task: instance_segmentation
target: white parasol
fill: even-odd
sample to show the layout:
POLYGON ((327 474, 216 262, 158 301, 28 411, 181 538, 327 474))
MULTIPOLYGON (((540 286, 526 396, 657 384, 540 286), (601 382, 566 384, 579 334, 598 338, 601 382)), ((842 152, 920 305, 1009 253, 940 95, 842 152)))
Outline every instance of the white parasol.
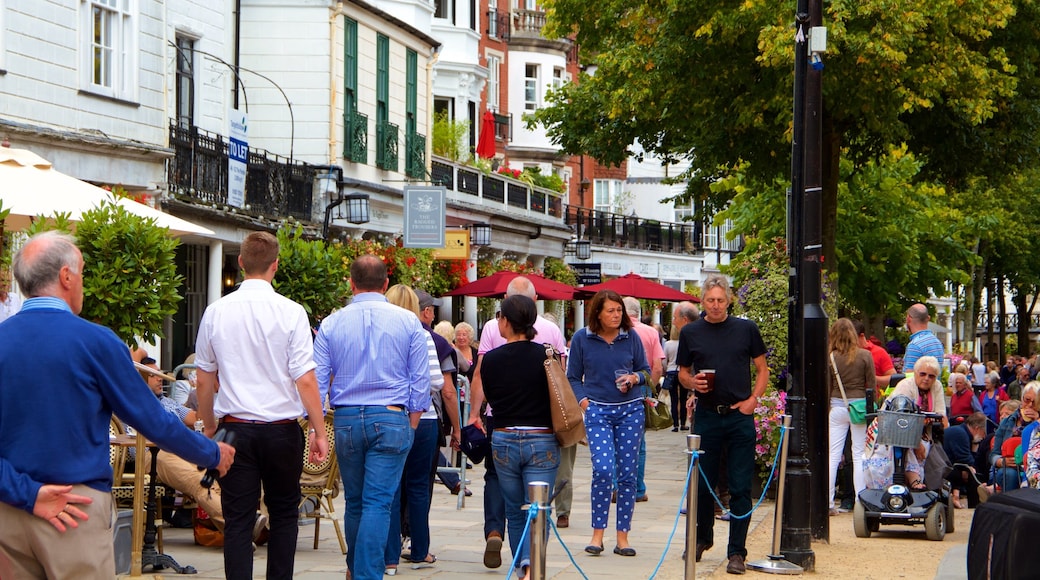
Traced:
MULTIPOLYGON (((27 150, 0 146, 0 200, 4 209, 10 210, 10 214, 5 221, 5 229, 12 231, 24 230, 37 215, 48 217, 59 212, 68 213, 73 221, 78 221, 82 213, 98 206, 105 200, 115 197, 110 192, 53 169, 50 162, 27 150)), ((177 236, 190 234, 213 236, 212 230, 155 209, 127 198, 117 198, 116 203, 135 215, 154 219, 158 226, 168 228, 171 234, 177 236)))

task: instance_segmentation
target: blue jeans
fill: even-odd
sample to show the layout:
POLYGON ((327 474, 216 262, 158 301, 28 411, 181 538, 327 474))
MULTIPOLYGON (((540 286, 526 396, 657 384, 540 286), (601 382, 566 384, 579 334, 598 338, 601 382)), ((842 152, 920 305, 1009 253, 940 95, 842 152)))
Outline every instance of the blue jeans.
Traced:
POLYGON ((387 485, 400 481, 407 455, 412 445, 414 435, 407 413, 380 406, 337 407, 334 418, 336 450, 343 481, 346 507, 344 525, 349 548, 346 561, 354 580, 382 580, 384 568, 384 554, 390 523, 390 511, 397 485, 387 485))
POLYGON ((605 405, 590 401, 586 411, 585 422, 593 470, 591 488, 592 525, 593 529, 606 529, 609 519, 613 476, 617 472, 617 531, 626 532, 630 531, 636 493, 639 445, 643 438, 645 417, 642 399, 618 405, 605 405))
MULTIPOLYGON (((701 436, 701 454, 699 462, 708 482, 701 480, 698 487, 697 524, 696 531, 698 544, 713 545, 713 531, 715 502, 710 493, 719 480, 720 457, 725 453, 730 500, 729 507, 734 514, 741 515, 748 513, 752 507, 751 487, 755 469, 755 450, 756 436, 753 416, 741 414, 737 409, 723 415, 699 406, 695 412, 694 433, 701 436)), ((745 547, 749 518, 731 518, 727 558, 735 554, 746 557, 747 551, 745 547)))
POLYGON ((530 563, 530 530, 524 544, 520 546, 520 539, 527 521, 527 513, 520 507, 528 502, 527 485, 537 481, 548 483, 550 498, 560 460, 558 444, 553 434, 526 433, 522 431, 494 431, 492 439, 492 451, 506 508, 506 519, 511 552, 517 560, 517 574, 523 578, 523 568, 530 563))
POLYGON ((431 500, 430 467, 438 450, 439 425, 437 419, 421 419, 414 435, 414 440, 405 462, 403 474, 392 504, 390 515, 390 523, 384 556, 386 565, 395 565, 399 562, 402 546, 401 531, 402 495, 407 508, 409 531, 411 542, 411 561, 423 561, 428 555, 430 542, 429 515, 431 500))
MULTIPOLYGON (((489 457, 484 461, 485 467, 485 482, 483 503, 484 511, 484 535, 486 539, 492 532, 496 532, 504 537, 506 523, 505 504, 494 460, 489 457)), ((494 420, 493 416, 485 415, 483 419, 484 425, 489 437, 493 438, 494 420)))

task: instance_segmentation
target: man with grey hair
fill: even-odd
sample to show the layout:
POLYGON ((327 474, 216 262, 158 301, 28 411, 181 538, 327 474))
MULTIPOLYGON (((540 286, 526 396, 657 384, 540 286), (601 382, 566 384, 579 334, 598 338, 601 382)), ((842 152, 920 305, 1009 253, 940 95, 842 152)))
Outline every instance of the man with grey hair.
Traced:
POLYGON ((906 316, 906 324, 911 336, 903 360, 903 371, 914 369, 915 362, 920 358, 926 356, 931 356, 936 358, 941 366, 944 360, 944 346, 929 328, 930 317, 927 308, 924 304, 918 303, 908 308, 906 316))
POLYGON ((116 574, 113 541, 112 474, 107 433, 113 412, 159 446, 195 464, 225 473, 233 461, 234 449, 224 443, 218 444, 186 428, 175 416, 166 412, 135 370, 128 348, 111 330, 78 317, 83 305, 83 258, 72 237, 52 231, 34 236, 14 255, 13 272, 27 298, 20 312, 0 326, 0 522, 0 578, 111 578, 116 574))
MULTIPOLYGON (((648 397, 654 397, 652 389, 658 385, 664 373, 664 365, 665 355, 661 341, 660 333, 654 328, 641 322, 641 306, 638 299, 633 297, 623 297, 623 304, 633 326, 633 330, 639 337, 643 346, 647 361, 651 368, 651 381, 643 387, 650 391, 643 394, 648 397)), ((645 467, 647 455, 646 440, 643 436, 639 451, 637 473, 636 502, 643 502, 648 501, 647 489, 645 482, 645 467)))
POLYGON ((766 360, 766 346, 755 322, 728 315, 732 294, 728 279, 713 273, 703 283, 702 307, 706 316, 684 326, 680 334, 677 358, 680 384, 696 392, 697 402, 694 413, 693 432, 701 436, 702 467, 706 483, 699 487, 696 531, 697 541, 695 559, 699 561, 704 551, 713 545, 714 503, 711 494, 719 479, 720 459, 725 454, 731 511, 738 517, 731 517, 727 554, 727 573, 745 574, 746 544, 748 518, 743 516, 751 511, 751 484, 755 469, 756 432, 754 422, 755 409, 768 384, 769 370, 766 360), (705 370, 713 371, 713 382, 709 383, 705 370), (752 362, 756 370, 753 386, 751 371, 752 362))
POLYGON ((686 406, 689 390, 680 386, 678 378, 678 368, 676 364, 676 358, 678 350, 678 341, 679 333, 685 325, 698 319, 700 315, 699 310, 694 303, 687 301, 677 303, 673 308, 671 324, 670 340, 666 342, 664 347, 666 360, 665 379, 664 386, 670 394, 673 423, 673 432, 687 429, 687 411, 686 406))
MULTIPOLYGON (((485 461, 484 528, 486 543, 483 561, 485 567, 494 568, 501 566, 501 552, 503 534, 505 527, 505 506, 493 461, 485 461)), ((476 424, 491 435, 494 428, 491 407, 487 407, 485 415, 481 419, 481 407, 485 400, 480 372, 484 354, 506 343, 499 330, 497 319, 492 318, 484 326, 481 333, 474 379, 471 385, 471 409, 467 424, 476 424)), ((559 486, 562 472, 568 479, 573 471, 575 447, 561 450, 561 460, 557 475, 557 483, 554 487, 558 492, 557 501, 558 527, 568 527, 570 506, 573 489, 573 485, 559 486)), ((558 326, 539 315, 534 326, 536 333, 532 341, 538 344, 549 343, 560 353, 566 352, 566 343, 558 326)), ((521 295, 537 300, 536 288, 527 277, 517 276, 507 285, 506 296, 521 295)))

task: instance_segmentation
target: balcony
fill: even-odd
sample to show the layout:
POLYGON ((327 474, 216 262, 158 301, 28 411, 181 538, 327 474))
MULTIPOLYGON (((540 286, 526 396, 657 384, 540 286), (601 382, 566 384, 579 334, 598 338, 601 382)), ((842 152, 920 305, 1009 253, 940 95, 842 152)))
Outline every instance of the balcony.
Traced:
POLYGON ((355 163, 367 164, 368 142, 368 117, 355 111, 347 116, 345 127, 346 135, 344 140, 345 146, 344 157, 355 163))
MULTIPOLYGON (((180 127, 175 119, 170 120, 170 143, 175 152, 174 157, 167 162, 167 178, 170 194, 184 201, 213 206, 227 205, 228 171, 228 143, 224 137, 192 127, 180 127)), ((263 150, 249 148, 245 197, 245 207, 237 211, 250 215, 272 218, 290 216, 303 220, 311 220, 312 191, 315 168, 305 163, 293 162, 263 150)))
POLYGON ((594 245, 650 251, 683 254, 694 254, 700 249, 697 242, 700 238, 699 227, 692 223, 679 223, 663 222, 573 206, 566 207, 565 223, 572 227, 579 239, 587 239, 594 245))
POLYGON ((521 212, 533 216, 542 216, 558 220, 563 218, 563 194, 553 191, 533 186, 521 181, 496 174, 487 175, 472 167, 453 163, 446 159, 435 156, 431 164, 431 184, 442 185, 448 189, 449 198, 465 203, 476 204, 510 212, 521 212))
POLYGON ((376 166, 383 170, 394 171, 399 171, 399 156, 398 152, 399 130, 398 125, 384 121, 376 124, 376 166))
POLYGON ((512 11, 513 23, 511 37, 542 38, 541 31, 546 22, 546 12, 539 10, 533 10, 517 9, 512 11))
POLYGON ((406 134, 406 154, 405 173, 410 177, 420 179, 425 179, 426 173, 426 136, 419 134, 410 132, 406 134))

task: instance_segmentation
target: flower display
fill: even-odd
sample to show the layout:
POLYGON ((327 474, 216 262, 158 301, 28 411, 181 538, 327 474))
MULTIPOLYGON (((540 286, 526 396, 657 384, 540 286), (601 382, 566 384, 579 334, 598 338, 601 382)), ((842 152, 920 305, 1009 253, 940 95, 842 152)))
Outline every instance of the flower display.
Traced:
POLYGON ((786 409, 787 393, 771 385, 760 399, 755 411, 755 427, 757 440, 755 449, 760 477, 764 483, 767 479, 772 468, 775 455, 779 448, 783 417, 786 409))

